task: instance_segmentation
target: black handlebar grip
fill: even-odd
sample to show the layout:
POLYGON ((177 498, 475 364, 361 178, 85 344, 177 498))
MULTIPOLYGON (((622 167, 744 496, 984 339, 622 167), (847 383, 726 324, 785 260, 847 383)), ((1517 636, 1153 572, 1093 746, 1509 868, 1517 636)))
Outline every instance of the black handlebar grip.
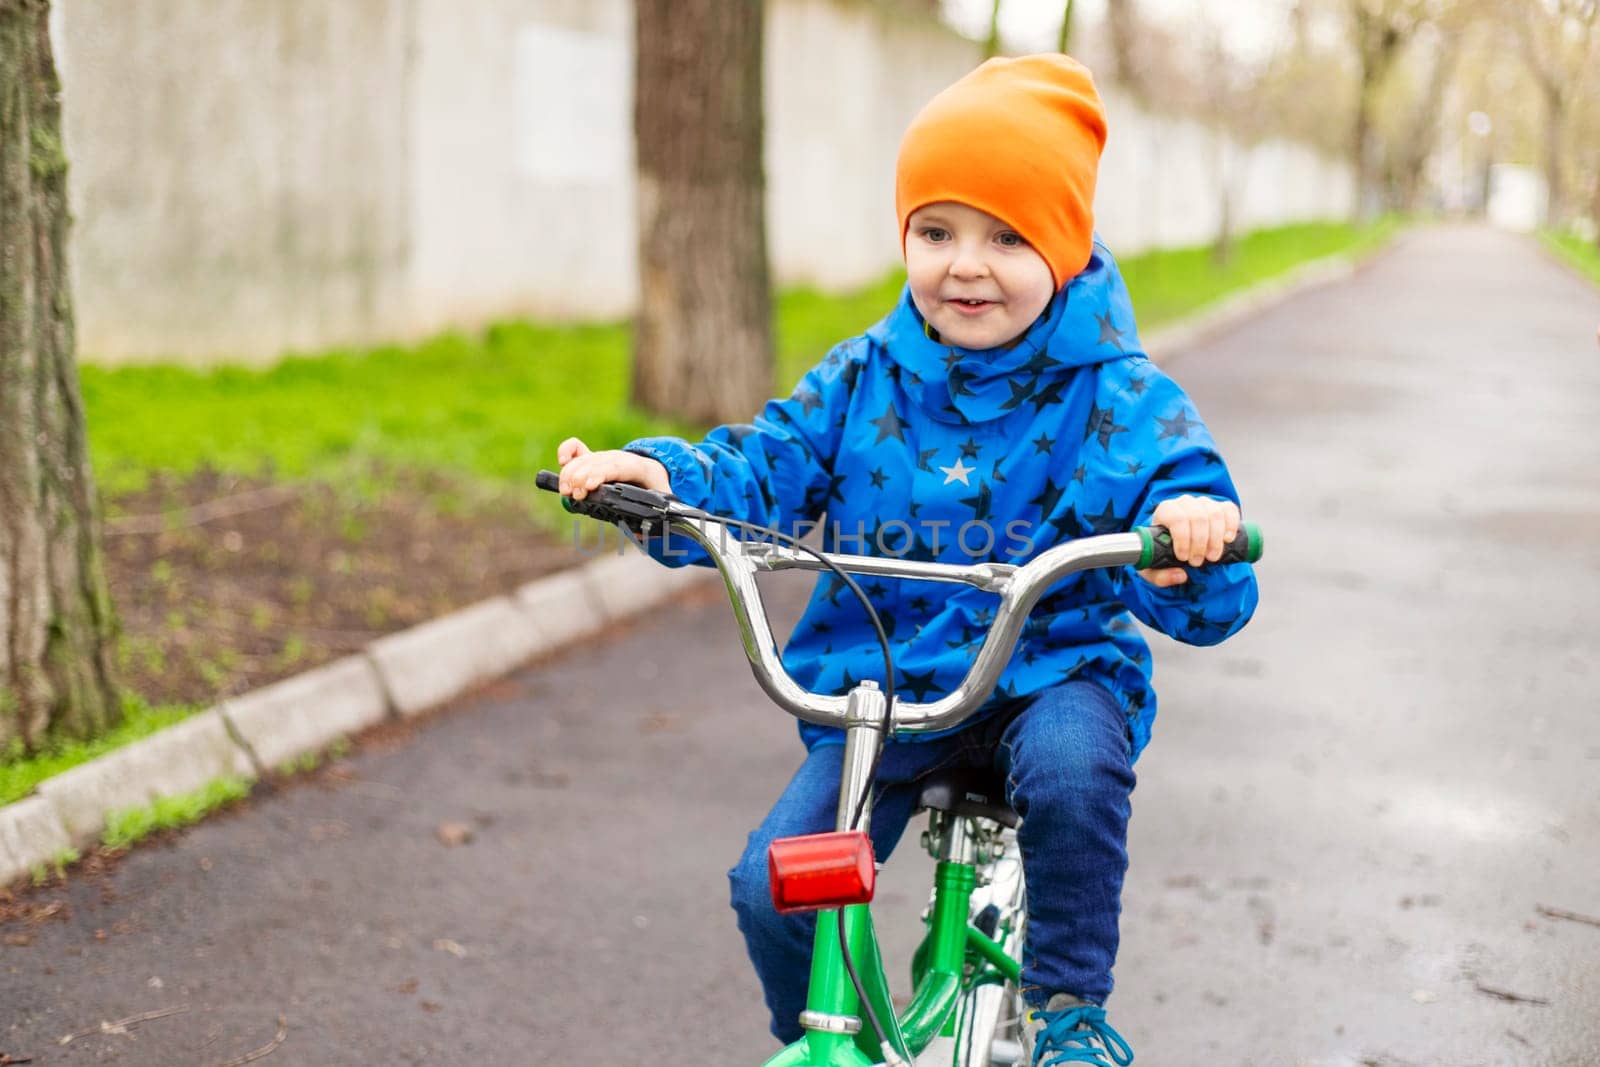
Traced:
MULTIPOLYGON (((1143 545, 1142 554, 1135 565, 1137 569, 1168 568, 1188 565, 1185 561, 1179 560, 1173 555, 1171 537, 1166 528, 1160 526, 1138 527, 1134 532, 1139 535, 1143 545)), ((1225 547, 1222 556, 1216 563, 1255 562, 1262 557, 1264 546, 1263 536, 1259 526, 1251 522, 1244 522, 1240 527, 1235 536, 1225 547)))
MULTIPOLYGON (((666 516, 675 497, 627 483, 605 483, 595 488, 581 501, 568 496, 562 498, 563 507, 570 513, 587 516, 602 522, 620 524, 639 531, 641 524, 656 522, 666 516)), ((559 491, 559 475, 546 470, 536 474, 536 486, 549 491, 559 491)))
MULTIPOLYGON (((605 490, 610 489, 610 485, 602 485, 585 499, 580 501, 566 495, 562 496, 562 505, 569 513, 587 516, 602 522, 613 523, 622 521, 626 518, 607 505, 605 490)), ((545 491, 559 492, 559 474, 546 470, 541 470, 536 476, 536 486, 545 491)))

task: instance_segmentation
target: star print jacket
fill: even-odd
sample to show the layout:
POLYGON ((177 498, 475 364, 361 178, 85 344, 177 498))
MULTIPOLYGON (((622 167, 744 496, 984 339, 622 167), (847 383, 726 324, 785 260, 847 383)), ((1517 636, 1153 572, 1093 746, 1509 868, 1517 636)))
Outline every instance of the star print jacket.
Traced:
MULTIPOLYGON (((930 337, 906 290, 892 313, 870 330, 839 345, 783 400, 770 401, 753 423, 720 427, 695 446, 675 438, 643 438, 625 446, 666 466, 674 493, 691 505, 795 534, 820 525, 826 550, 966 564, 982 560, 1021 564, 1062 540, 1145 525, 1159 501, 1186 493, 1238 501, 1228 472, 1189 398, 1139 350, 1129 296, 1110 253, 1096 241, 1089 265, 1064 288, 1018 343, 984 352, 951 348, 930 337)), ((1112 691, 1125 711, 1134 755, 1147 743, 1156 710, 1149 649, 1133 619, 1190 644, 1215 644, 1245 625, 1257 601, 1252 567, 1235 564, 1191 573, 1189 583, 1167 590, 1152 586, 1129 569, 1085 571, 1061 583, 1038 602, 994 696, 963 728, 1038 691, 1078 678, 1093 681, 1112 691)), ((998 597, 969 587, 895 580, 862 580, 892 641, 898 697, 921 702, 940 698, 960 683, 987 632, 998 597)), ((844 693, 862 678, 882 676, 882 652, 859 604, 835 577, 823 575, 783 652, 783 663, 799 684, 816 692, 844 693)), ((708 561, 682 538, 665 545, 655 537, 648 550, 668 565, 708 561)), ((808 745, 840 740, 839 731, 801 724, 808 745)))

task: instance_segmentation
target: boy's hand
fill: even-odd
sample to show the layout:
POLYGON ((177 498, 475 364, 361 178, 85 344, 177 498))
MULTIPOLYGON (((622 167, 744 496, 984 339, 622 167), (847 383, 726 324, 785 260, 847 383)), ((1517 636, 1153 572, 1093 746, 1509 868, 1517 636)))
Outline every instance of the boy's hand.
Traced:
MULTIPOLYGON (((1151 524, 1165 527, 1171 535, 1174 556, 1192 566, 1219 560, 1226 545, 1238 532, 1241 521, 1240 509, 1230 501, 1186 495, 1166 500, 1159 504, 1152 515, 1151 524)), ((1143 579, 1163 589, 1188 582, 1188 573, 1181 567, 1149 569, 1138 572, 1143 579)))
POLYGON ((592 491, 604 483, 625 482, 663 493, 671 493, 670 478, 665 467, 656 460, 620 450, 593 452, 579 439, 574 437, 563 441, 558 448, 557 459, 560 466, 560 493, 581 501, 592 491))

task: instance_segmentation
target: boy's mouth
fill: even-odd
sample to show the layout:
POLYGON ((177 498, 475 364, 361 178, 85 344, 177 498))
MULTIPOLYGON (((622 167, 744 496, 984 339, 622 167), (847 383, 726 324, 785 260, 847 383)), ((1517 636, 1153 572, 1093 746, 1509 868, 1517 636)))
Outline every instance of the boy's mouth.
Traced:
POLYGON ((959 313, 965 315, 976 315, 996 305, 996 302, 976 299, 954 298, 945 301, 946 305, 951 307, 959 313))

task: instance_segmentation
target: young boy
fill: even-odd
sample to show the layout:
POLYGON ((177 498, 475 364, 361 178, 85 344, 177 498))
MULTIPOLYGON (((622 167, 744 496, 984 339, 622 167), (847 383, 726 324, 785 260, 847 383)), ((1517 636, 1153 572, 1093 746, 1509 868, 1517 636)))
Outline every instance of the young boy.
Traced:
MULTIPOLYGON (((1170 528, 1178 557, 1193 565, 1216 560, 1241 523, 1236 493, 1214 443, 1183 391, 1140 352, 1129 298, 1111 255, 1092 236, 1092 199, 1106 125, 1088 70, 1062 55, 991 60, 934 98, 912 123, 900 148, 895 192, 909 283, 896 309, 864 335, 846 341, 752 424, 718 428, 696 447, 674 438, 639 439, 619 451, 592 452, 574 438, 559 446, 562 491, 580 499, 604 482, 626 481, 673 493, 692 505, 786 530, 826 514, 825 543, 834 550, 966 563, 979 558, 1021 564, 1058 541, 1154 523, 1170 528)), ((909 819, 920 777, 952 765, 989 765, 1007 776, 1007 800, 1017 812, 1030 912, 1023 966, 1028 1064, 1129 1064, 1133 1053, 1104 1017, 1116 948, 1134 761, 1148 739, 1155 709, 1149 654, 1132 618, 1194 645, 1218 642, 1245 624, 1258 596, 1251 567, 1238 563, 1206 570, 1086 571, 1040 600, 994 697, 970 721, 947 733, 891 741, 881 759, 871 832, 878 857, 887 858, 909 819)), ((804 918, 775 914, 768 895, 764 854, 771 839, 832 829, 840 774, 840 734, 802 724, 808 756, 730 873, 734 905, 781 1041, 799 1038, 814 927, 804 918)), ((987 631, 993 597, 963 586, 871 582, 866 588, 890 633, 902 699, 935 701, 960 682, 987 631)), ((859 606, 823 577, 784 651, 784 665, 803 687, 836 694, 881 672, 881 651, 859 606)))

